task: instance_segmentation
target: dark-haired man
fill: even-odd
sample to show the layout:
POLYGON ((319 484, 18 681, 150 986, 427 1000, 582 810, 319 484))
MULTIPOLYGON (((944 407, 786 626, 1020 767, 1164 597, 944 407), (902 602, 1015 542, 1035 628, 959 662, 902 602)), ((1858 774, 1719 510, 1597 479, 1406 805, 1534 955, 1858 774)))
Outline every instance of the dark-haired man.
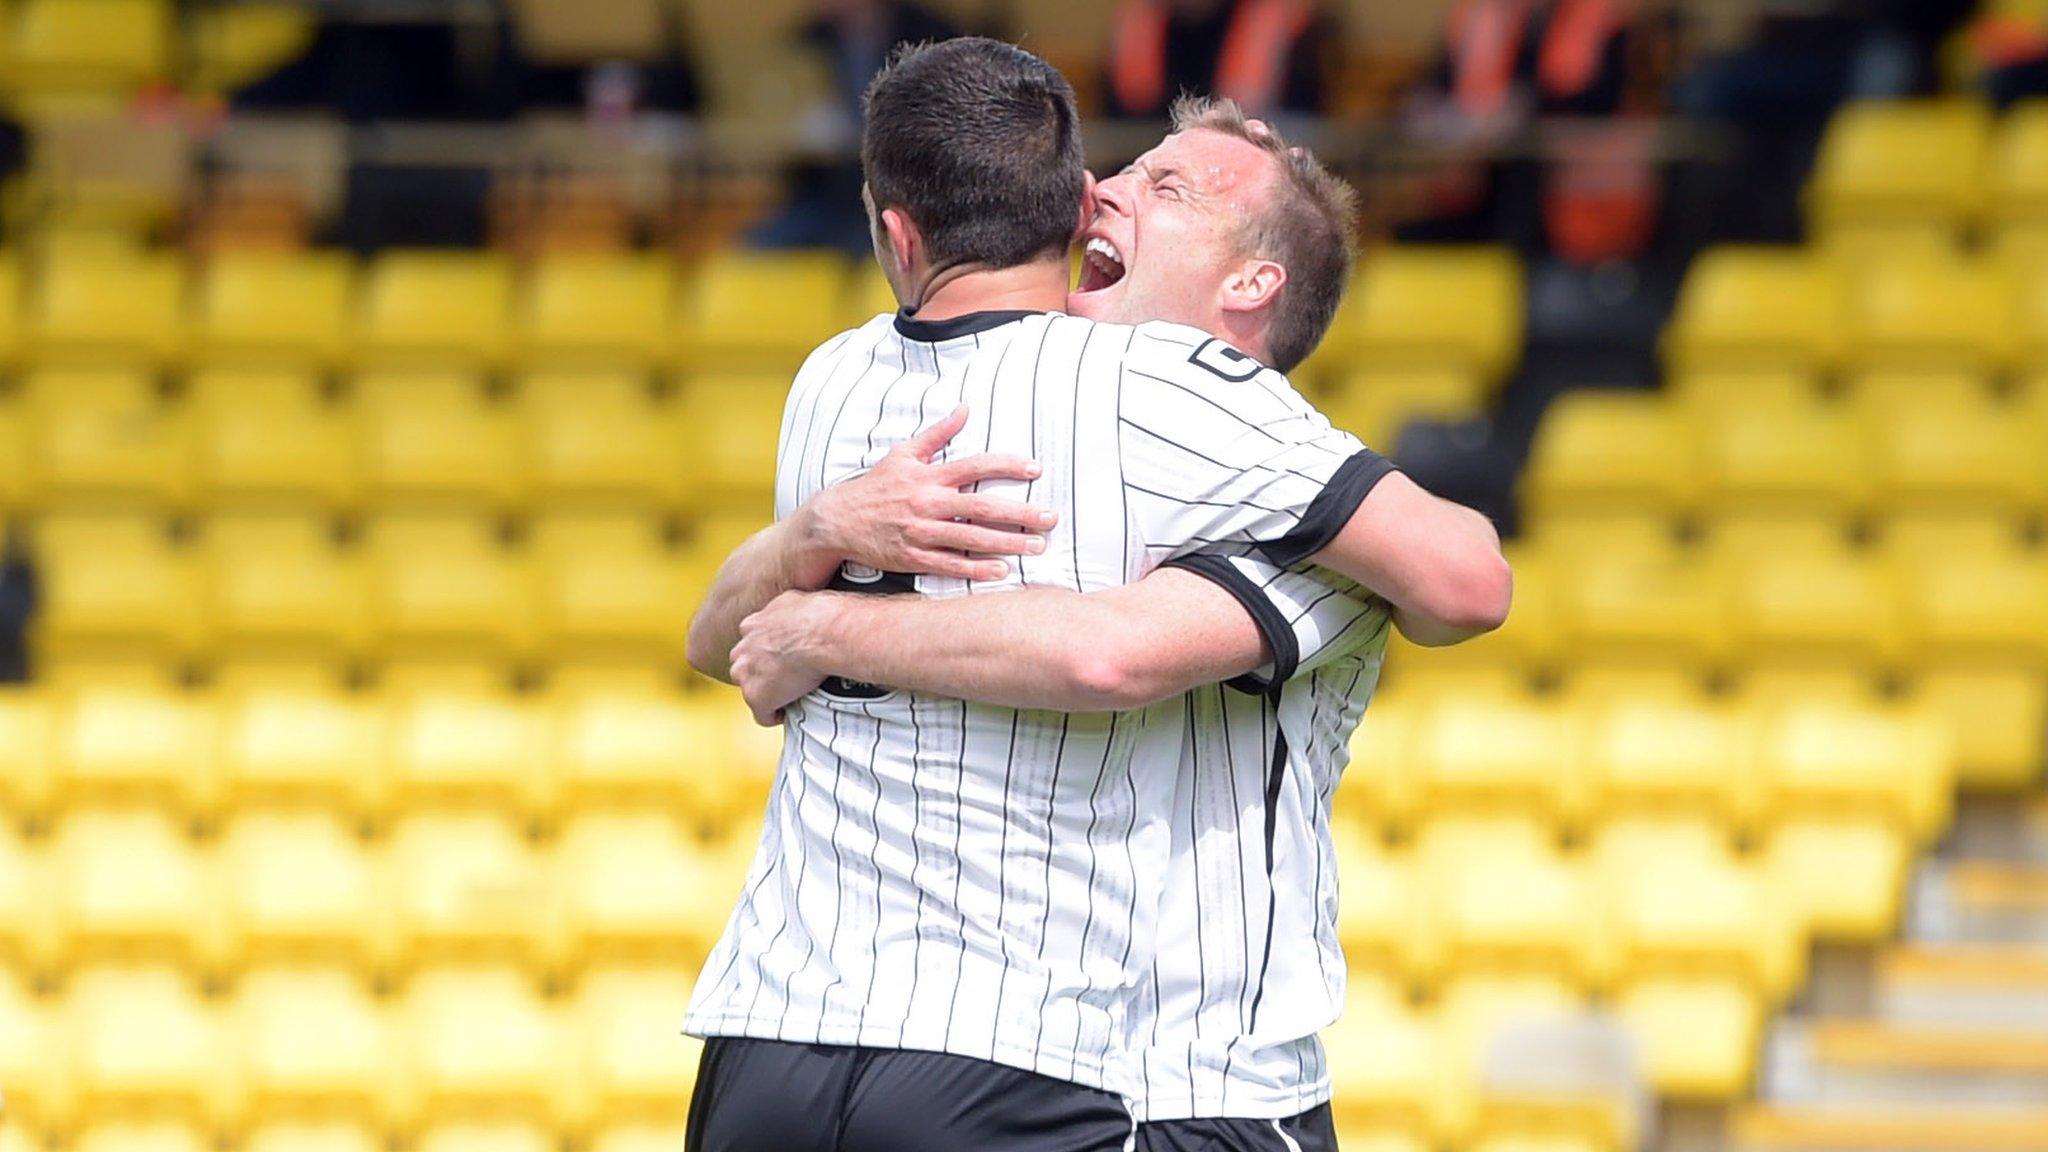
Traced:
MULTIPOLYGON (((1044 150, 1078 161, 1070 98, 1027 54, 988 42, 958 41, 904 57, 871 90, 865 155, 880 258, 906 309, 827 343, 798 376, 784 426, 776 526, 735 553, 692 631, 692 663, 724 676, 741 619, 787 586, 970 597, 999 614, 1014 596, 975 596, 1022 583, 1083 592, 1115 588, 1205 544, 1257 549, 1282 565, 1321 555, 1341 570, 1385 574, 1382 559, 1357 560, 1333 541, 1375 527, 1353 513, 1390 471, 1242 351, 1182 325, 1107 325, 1046 313, 1065 305, 1065 241, 1020 225, 1052 217, 1037 177, 1063 169, 1044 150), (991 550, 1018 555, 1015 570, 922 578, 890 573, 957 525, 954 517, 1030 525, 1039 535, 991 550), (1057 513, 1057 524, 956 491, 955 464, 923 464, 956 433, 953 443, 1040 460, 1044 471, 1012 492, 1057 513), (963 401, 967 408, 927 438, 906 439, 963 401), (873 537, 848 525, 895 526, 873 537)), ((788 707, 784 755, 762 850, 726 936, 708 962, 689 1024, 720 1039, 708 1045, 692 1139, 702 1148, 1116 1148, 1131 1135, 1118 1095, 1141 1091, 1129 994, 1148 972, 1187 709, 1178 701, 1116 714, 1070 715, 987 706, 835 679, 788 707)), ((1452 580, 1388 595, 1419 629, 1471 632, 1504 612, 1505 570, 1496 593, 1452 580)), ((1219 288, 1226 312, 1271 305, 1285 278, 1260 259, 1219 288)), ((1172 570, 1152 580, 1210 590, 1212 574, 1172 570)), ((953 566, 1002 563, 952 556, 953 566)))

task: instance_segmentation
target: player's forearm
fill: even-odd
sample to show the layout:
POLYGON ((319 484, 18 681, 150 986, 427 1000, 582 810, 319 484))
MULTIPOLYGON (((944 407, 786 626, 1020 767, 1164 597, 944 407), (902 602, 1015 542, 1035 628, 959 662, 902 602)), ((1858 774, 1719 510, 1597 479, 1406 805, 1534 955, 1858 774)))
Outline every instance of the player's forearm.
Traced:
POLYGON ((1512 600, 1512 574, 1502 554, 1498 534, 1489 520, 1478 512, 1433 496, 1398 474, 1383 480, 1326 550, 1315 557, 1316 562, 1357 580, 1393 605, 1395 624, 1408 639, 1425 646, 1446 646, 1491 631, 1504 623, 1512 600))
POLYGON ((731 684, 731 654, 741 635, 741 622, 785 591, 822 589, 829 583, 841 559, 825 546, 816 530, 814 513, 807 507, 750 537, 723 563, 703 604, 692 621, 687 642, 687 661, 697 672, 731 684))

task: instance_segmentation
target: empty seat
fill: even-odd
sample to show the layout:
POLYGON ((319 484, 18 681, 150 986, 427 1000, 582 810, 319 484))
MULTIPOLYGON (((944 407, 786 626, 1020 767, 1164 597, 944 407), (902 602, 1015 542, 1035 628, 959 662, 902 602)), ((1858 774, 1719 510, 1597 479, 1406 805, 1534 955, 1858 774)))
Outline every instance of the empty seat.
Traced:
POLYGON ((11 969, 0 968, 0 1078, 7 1086, 7 1101, 10 1117, 9 1129, 18 1132, 33 1126, 48 1130, 59 1126, 69 1113, 71 1063, 64 1022, 54 1003, 38 998, 25 980, 11 969))
POLYGON ((199 636, 198 592, 195 569, 188 554, 171 544, 159 523, 144 517, 110 516, 47 517, 38 525, 34 539, 39 578, 39 609, 31 621, 31 638, 39 654, 91 655, 172 660, 193 651, 199 636))
POLYGON ((1335 425, 1354 434, 1363 442, 1391 455, 1405 426, 1415 420, 1453 421, 1476 417, 1483 413, 1488 390, 1485 379, 1469 368, 1420 366, 1404 369, 1379 369, 1367 364, 1338 374, 1318 404, 1335 425))
POLYGON ((1480 696, 1440 698, 1422 712, 1410 740, 1425 805, 1458 809, 1519 812, 1567 824, 1582 811, 1583 795, 1575 770, 1577 733, 1569 715, 1558 708, 1537 704, 1480 696))
POLYGON ((11 12, 6 38, 9 50, 7 88, 16 95, 27 98, 32 108, 54 113, 116 111, 137 88, 167 75, 172 49, 171 7, 160 0, 25 0, 11 12))
POLYGON ((1725 587, 1714 567, 1698 554, 1670 546, 1604 551, 1577 551, 1550 538, 1551 556, 1561 558, 1562 573, 1554 586, 1563 636, 1563 650, 1576 658, 1704 669, 1721 659, 1727 649, 1725 587))
POLYGON ((242 694, 226 706, 221 723, 220 749, 223 797, 230 806, 291 805, 315 806, 346 814, 366 813, 384 791, 379 766, 384 748, 384 712, 338 691, 269 685, 242 694))
POLYGON ((98 1116, 144 1113, 177 1115, 207 1124, 225 1112, 231 1087, 229 1047, 217 1009, 208 1003, 185 975, 166 965, 146 965, 133 967, 107 966, 82 971, 69 984, 67 1002, 80 1114, 98 1116))
POLYGON ((57 744, 60 800, 68 803, 87 802, 153 803, 196 815, 210 811, 217 799, 215 713, 209 700, 183 692, 110 685, 74 688, 59 719, 57 744))
POLYGON ((348 345, 354 269, 347 256, 333 251, 310 254, 252 252, 220 254, 207 268, 198 293, 194 334, 195 353, 213 365, 230 362, 293 366, 327 366, 339 361, 348 345))
POLYGON ((1753 729, 1746 714, 1691 702, 1640 696, 1615 696, 1596 709, 1588 724, 1586 756, 1599 810, 1608 813, 1708 812, 1733 826, 1744 822, 1756 802, 1753 769, 1753 729))
POLYGON ((679 1146, 686 1136, 684 1126, 672 1120, 666 1123, 638 1123, 630 1122, 608 1125, 599 1131, 590 1139, 591 1152, 659 1152, 679 1146))
POLYGON ((241 1145, 246 1152, 378 1152, 386 1146, 381 1136, 365 1123, 345 1121, 310 1121, 298 1122, 266 1120, 249 1131, 241 1145))
POLYGON ((1595 838, 1591 859, 1606 893, 1608 945, 1624 979, 1649 975, 1712 973, 1740 979, 1774 1004, 1790 993, 1803 974, 1803 941, 1797 919, 1782 903, 1761 871, 1749 869, 1731 853, 1720 830, 1699 820, 1661 819, 1611 821, 1595 838))
POLYGON ((0 512, 28 508, 30 501, 30 468, 28 458, 29 433, 26 407, 17 396, 0 395, 0 512))
POLYGON ((574 1005, 580 1041, 581 1110, 589 1121, 615 1125, 635 1118, 651 1122, 685 1115, 695 1082, 701 1042, 680 1034, 677 1026, 687 1011, 694 981, 674 964, 649 967, 616 967, 593 970, 582 977, 574 1005))
POLYGON ((1467 369, 1492 385, 1504 378, 1520 356, 1525 318, 1523 273, 1512 253, 1499 247, 1383 247, 1364 258, 1334 326, 1332 353, 1375 367, 1446 366, 1467 369))
POLYGON ((205 538, 214 643, 222 656, 237 658, 299 658, 338 664, 362 652, 366 631, 366 588, 361 563, 336 545, 325 521, 283 515, 220 517, 207 524, 205 538))
POLYGON ((539 998, 523 972, 503 967, 448 967, 422 972, 411 981, 405 1001, 404 1081, 413 1096, 414 1111, 430 1119, 438 1115, 476 1115, 486 1110, 506 1118, 548 1119, 555 1110, 557 1094, 565 1090, 557 1058, 564 1051, 562 1028, 551 1005, 539 998))
POLYGON ((681 401, 686 428, 690 428, 697 480, 708 502, 727 510, 748 510, 764 516, 772 506, 776 450, 789 383, 787 377, 763 376, 709 376, 692 379, 684 388, 681 401))
POLYGON ((848 270, 843 257, 834 252, 733 252, 714 255, 696 270, 691 286, 682 294, 681 345, 687 352, 686 366, 694 370, 726 370, 793 373, 812 348, 841 329, 848 270))
POLYGON ((503 547, 489 521, 454 518, 393 518, 372 522, 365 541, 371 563, 373 634, 377 647, 389 656, 419 658, 476 658, 507 662, 525 653, 529 647, 532 621, 531 584, 523 558, 503 547))
POLYGON ((1792 815, 1837 816, 1854 812, 1889 818, 1893 827, 1926 844, 1946 828, 1953 806, 1953 767, 1945 733, 1935 718, 1901 711, 1816 700, 1784 704, 1768 722, 1761 737, 1759 769, 1768 810, 1780 819, 1792 815))
POLYGON ((164 509, 178 507, 189 494, 191 425, 183 410, 158 396, 154 379, 143 371, 115 368, 62 368, 37 371, 23 380, 30 439, 29 482, 38 500, 53 507, 164 509))
POLYGON ((2019 229, 2038 230, 2048 225, 2048 102, 2023 101, 2001 116, 1992 139, 1986 176, 1989 224, 2001 234, 2019 229))
POLYGON ((357 487, 355 444, 346 411, 322 396, 318 380, 309 373, 260 369, 224 369, 195 374, 187 383, 193 422, 194 496, 201 506, 336 510, 349 504, 357 487))
POLYGON ((1394 983, 1354 971, 1349 981, 1344 1011, 1322 1037, 1331 1069, 1334 1110, 1350 1124, 1370 1124, 1426 1137, 1443 1126, 1448 1093, 1445 1082, 1456 1074, 1446 1065, 1446 1047, 1433 1019, 1414 1010, 1394 983))
POLYGON ((10 828, 0 830, 0 959, 10 960, 23 972, 37 971, 52 959, 51 916, 49 865, 45 853, 10 828))
POLYGON ((1817 373, 1793 367, 1778 366, 1749 368, 1710 368, 1672 373, 1667 382, 1667 391, 1681 411, 1678 418, 1684 420, 1719 409, 1782 408, 1818 398, 1822 392, 1817 373))
POLYGON ((142 809, 90 809, 68 813, 61 822, 52 841, 58 932, 73 958, 144 956, 200 963, 218 954, 217 927, 209 861, 169 816, 142 809))
POLYGON ((232 1009, 246 1107, 255 1116, 336 1115, 371 1118, 385 1111, 393 1067, 400 1054, 384 1010, 355 972, 331 967, 282 967, 252 970, 240 981, 232 1009))
POLYGON ((1788 818, 1777 821, 1768 836, 1764 866, 1780 899, 1815 938, 1873 945, 1889 939, 1898 927, 1913 849, 1906 831, 1880 815, 1846 814, 1788 818))
POLYGON ((1545 842, 1519 837, 1443 837, 1441 825, 1430 825, 1416 852, 1429 885, 1426 903, 1441 935, 1449 964, 1459 971, 1544 971, 1576 981, 1584 978, 1591 964, 1588 944, 1597 908, 1582 870, 1545 842))
POLYGON ((506 694, 424 690, 412 693, 392 716, 389 777, 390 801, 397 807, 460 806, 492 809, 509 814, 538 814, 553 796, 548 757, 552 718, 547 710, 506 694))
POLYGON ((693 472, 682 451, 683 434, 672 407, 650 397, 644 380, 630 373, 540 373, 523 379, 518 390, 524 472, 537 501, 547 507, 664 508, 674 506, 686 492, 685 482, 693 472))
POLYGON ((1982 183, 1991 123, 1987 108, 1974 100, 1851 103, 1834 114, 1822 142, 1808 196, 1810 216, 1823 242, 1880 244, 1893 251, 1908 246, 1937 249, 1956 245, 1982 203, 1982 183))
POLYGON ((1847 327, 1851 365, 1873 368, 1986 372, 2002 368, 2012 360, 2015 331, 2012 284, 2006 271, 1992 261, 1940 256, 1883 260, 1863 269, 1851 281, 1847 327))
POLYGON ((510 820, 484 813, 430 813, 400 818, 388 842, 386 891, 408 963, 423 963, 445 958, 485 958, 513 962, 531 959, 545 909, 540 867, 517 827, 510 820))
POLYGON ((1748 1094, 1754 1079, 1764 1018, 1764 1001, 1755 990, 1739 979, 1711 976, 1659 975, 1630 980, 1615 995, 1614 1011, 1640 1044, 1644 1071, 1651 1087, 1663 1097, 1720 1103, 1748 1094))
POLYGON ((610 256, 567 254, 542 259, 531 271, 517 305, 523 353, 529 364, 649 367, 659 362, 670 345, 673 269, 664 259, 643 255, 610 256))
POLYGON ((556 956, 572 965, 612 959, 666 960, 684 964, 689 956, 708 952, 723 928, 726 910, 704 900, 710 866, 705 851, 665 812, 590 813, 573 819, 565 828, 554 858, 561 901, 554 932, 556 956))
POLYGON ((16 253, 9 251, 0 251, 0 365, 12 366, 19 352, 22 338, 21 320, 23 279, 20 259, 16 253))
POLYGON ((2017 514, 2042 503, 2041 447, 2024 420, 2008 405, 1994 399, 1984 381, 1967 373, 1872 373, 1855 382, 1855 397, 1867 439, 1874 503, 1890 512, 1995 511, 2017 514))
POLYGON ((1652 512, 1673 515, 1688 508, 1698 470, 1689 458, 1690 445, 1672 409, 1660 395, 1635 392, 1576 391, 1556 399, 1544 413, 1520 487, 1526 514, 1536 517, 1563 508, 1579 512, 1652 512))
POLYGON ((485 397, 478 379, 459 372, 381 372, 357 378, 356 403, 364 498, 378 509, 401 511, 429 509, 491 510, 508 506, 518 489, 515 424, 509 411, 485 397))
MULTIPOLYGON (((60 358, 70 362, 165 362, 180 354, 183 344, 184 269, 176 257, 166 254, 118 254, 91 252, 51 258, 42 271, 29 303, 29 329, 36 356, 46 362, 60 358)), ((69 7, 71 0, 55 0, 40 6, 50 8, 69 7)))
POLYGON ((1400 693, 1382 693, 1369 707, 1370 722, 1363 722, 1354 730, 1350 742, 1350 762, 1340 778, 1334 801, 1338 814, 1384 828, 1404 828, 1413 818, 1419 803, 1410 740, 1423 708, 1420 702, 1400 693))
POLYGON ((595 690, 570 694, 563 704, 557 730, 560 746, 555 754, 562 802, 570 806, 627 806, 720 816, 732 805, 735 790, 727 772, 725 714, 699 699, 652 691, 595 690))
POLYGON ((371 364, 429 366, 474 370, 497 365, 506 355, 514 282, 510 262, 502 253, 403 251, 382 252, 370 262, 364 278, 359 334, 364 361, 371 364))
POLYGON ((1741 538, 1717 542, 1716 561, 1728 582, 1728 625, 1736 658, 1752 666, 1849 666, 1866 670, 1881 667, 1899 655, 1900 639, 1893 584, 1888 568, 1876 558, 1838 545, 1831 549, 1788 547, 1760 551, 1741 538))
POLYGON ((690 623, 708 588, 699 564, 646 533, 608 533, 599 525, 559 523, 543 524, 535 535, 542 554, 538 562, 538 623, 542 648, 556 660, 601 658, 632 659, 673 668, 680 665, 690 623))
POLYGON ((13 685, 0 689, 0 766, 0 809, 21 816, 38 816, 46 812, 52 799, 57 703, 50 694, 23 686, 13 685))
POLYGON ((109 1120, 92 1123, 80 1133, 72 1145, 83 1152, 205 1152, 214 1145, 203 1123, 197 1121, 159 1120, 109 1120))
POLYGON ((1816 400, 1806 399, 1778 406, 1714 406, 1694 416, 1701 473, 1702 506, 1712 513, 1780 514, 1789 513, 1844 515, 1861 507, 1867 495, 1863 446, 1854 422, 1847 413, 1816 400))
POLYGON ((1916 659, 1952 665, 1968 661, 2036 661, 2048 648, 2048 616, 2038 609, 2048 598, 2048 556, 2005 548, 1957 548, 1938 552, 1902 547, 1893 547, 1907 649, 1916 659))
POLYGON ((364 971, 382 958, 388 926, 377 861, 341 816, 315 811, 250 812, 232 821, 218 849, 220 903, 234 958, 242 966, 277 961, 315 961, 351 964, 364 971))
POLYGON ((1710 250, 1695 259, 1687 272, 1663 346, 1667 366, 1680 377, 1704 371, 1773 369, 1813 372, 1829 368, 1840 357, 1844 300, 1839 268, 1822 258, 1794 248, 1725 247, 1710 250))
POLYGON ((1959 667, 1938 667, 1918 673, 1910 698, 1916 706, 1944 720, 1955 759, 1957 781, 1966 788, 2010 791, 2034 786, 2042 775, 2042 749, 2048 746, 2048 685, 2040 671, 2023 663, 2001 666, 1972 663, 1959 667))
POLYGON ((552 1152, 559 1147, 559 1140, 553 1132, 536 1124, 499 1121, 465 1120, 434 1125, 420 1134, 414 1146, 422 1152, 552 1152))

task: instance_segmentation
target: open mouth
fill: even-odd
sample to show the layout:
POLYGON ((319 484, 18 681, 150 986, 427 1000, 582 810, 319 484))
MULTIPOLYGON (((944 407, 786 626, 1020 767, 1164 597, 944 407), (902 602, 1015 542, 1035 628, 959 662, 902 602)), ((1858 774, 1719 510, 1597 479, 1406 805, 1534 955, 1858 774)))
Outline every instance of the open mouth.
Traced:
POLYGON ((1076 291, 1083 294, 1099 291, 1113 286, 1124 278, 1126 270, 1122 256, 1108 241, 1099 237, 1091 237, 1085 242, 1080 279, 1076 291))

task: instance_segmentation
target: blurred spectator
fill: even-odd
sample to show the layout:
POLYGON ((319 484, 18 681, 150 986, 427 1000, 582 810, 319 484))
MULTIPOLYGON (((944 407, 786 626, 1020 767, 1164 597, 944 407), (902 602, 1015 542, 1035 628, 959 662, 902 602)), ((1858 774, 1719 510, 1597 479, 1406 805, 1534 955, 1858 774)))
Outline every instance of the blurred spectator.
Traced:
POLYGON ((0 543, 0 682, 23 681, 27 676, 25 634, 27 624, 35 609, 36 599, 34 574, 26 558, 11 542, 0 543))
POLYGON ((503 55, 493 44, 488 51, 478 51, 455 24, 402 18, 385 22, 353 17, 324 19, 311 47, 302 58, 234 95, 235 107, 261 109, 330 110, 353 122, 405 119, 463 119, 503 117, 516 109, 504 82, 503 55))
POLYGON ((1253 114, 1269 116, 1281 112, 1312 114, 1322 109, 1326 84, 1324 46, 1336 42, 1315 6, 1303 0, 1124 0, 1114 20, 1105 88, 1109 113, 1121 118, 1163 118, 1173 99, 1183 91, 1231 97, 1253 114))
POLYGON ((812 16, 794 35, 800 46, 825 56, 833 88, 830 102, 810 112, 806 127, 814 150, 837 158, 800 162, 787 173, 788 200, 779 212, 749 233, 748 242, 762 248, 835 247, 861 257, 871 250, 867 218, 860 199, 862 178, 857 152, 865 88, 898 44, 947 39, 961 34, 959 28, 920 5, 899 0, 814 0, 812 16))
POLYGON ((1969 24, 1967 39, 1970 63, 1980 72, 1985 92, 2001 110, 2022 99, 2048 95, 2048 4, 2037 0, 1990 0, 1969 24))

